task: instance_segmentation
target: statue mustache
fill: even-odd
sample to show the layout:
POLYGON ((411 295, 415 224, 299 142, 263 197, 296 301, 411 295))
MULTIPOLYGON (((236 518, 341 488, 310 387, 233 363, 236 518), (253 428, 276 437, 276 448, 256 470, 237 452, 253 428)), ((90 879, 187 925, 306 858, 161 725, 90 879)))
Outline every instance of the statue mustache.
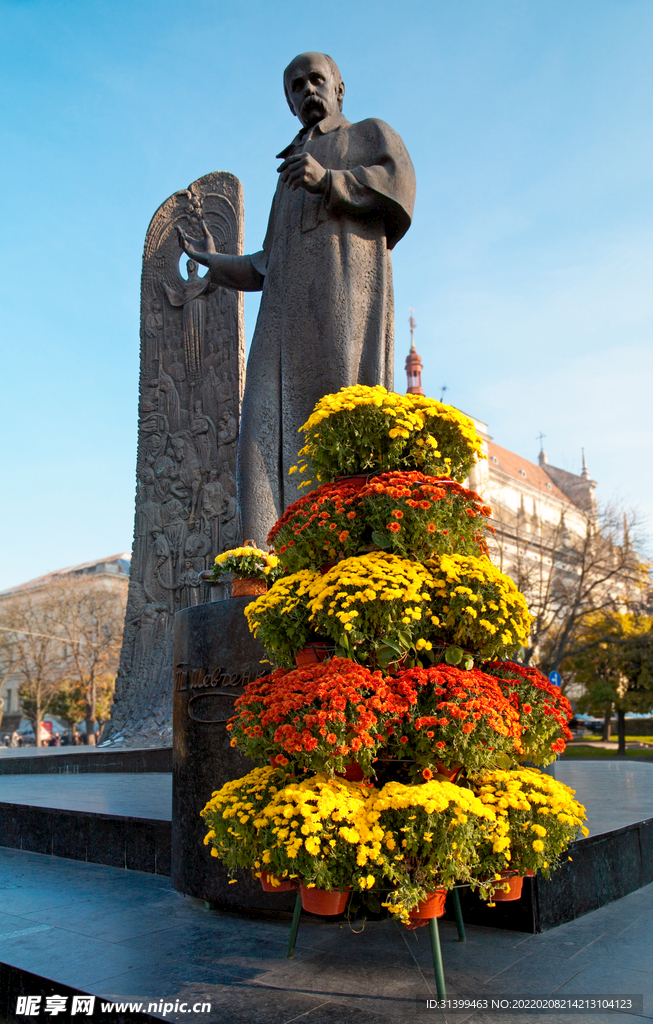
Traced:
POLYGON ((301 106, 301 112, 307 110, 311 107, 315 107, 326 113, 326 106, 324 102, 319 96, 311 95, 305 99, 301 106))

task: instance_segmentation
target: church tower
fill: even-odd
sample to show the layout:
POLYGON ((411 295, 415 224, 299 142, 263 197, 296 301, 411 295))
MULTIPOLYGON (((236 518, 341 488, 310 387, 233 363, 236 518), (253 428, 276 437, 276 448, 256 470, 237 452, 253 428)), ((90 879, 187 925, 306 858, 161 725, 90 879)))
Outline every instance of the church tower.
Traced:
POLYGON ((424 392, 421 381, 422 364, 421 359, 415 348, 414 339, 414 332, 416 325, 411 307, 409 320, 411 343, 410 351, 407 357, 405 367, 407 378, 407 394, 412 394, 424 396, 424 392))

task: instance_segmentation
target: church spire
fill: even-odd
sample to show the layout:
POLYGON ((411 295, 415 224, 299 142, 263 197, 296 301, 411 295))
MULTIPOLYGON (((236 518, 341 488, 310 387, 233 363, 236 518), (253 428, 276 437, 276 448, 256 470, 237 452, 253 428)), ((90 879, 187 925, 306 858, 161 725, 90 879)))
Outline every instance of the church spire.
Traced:
POLYGON ((411 307, 410 311, 409 322, 411 341, 410 351, 407 357, 405 367, 407 378, 407 394, 413 394, 425 396, 421 381, 422 363, 414 345, 414 331, 416 327, 416 323, 413 316, 413 310, 411 307))
POLYGON ((582 466, 581 477, 586 480, 590 480, 589 470, 588 472, 586 461, 584 448, 582 448, 582 466))

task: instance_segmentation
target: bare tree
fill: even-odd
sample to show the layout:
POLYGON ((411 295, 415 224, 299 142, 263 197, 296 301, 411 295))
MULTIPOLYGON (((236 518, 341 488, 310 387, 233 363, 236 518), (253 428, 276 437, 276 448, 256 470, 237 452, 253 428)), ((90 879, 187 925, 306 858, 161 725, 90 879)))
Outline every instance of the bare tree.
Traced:
MULTIPOLYGON (((5 683, 14 671, 14 663, 13 636, 11 631, 0 627, 0 694, 5 683)), ((4 708, 0 701, 0 727, 2 723, 4 708)))
POLYGON ((24 593, 3 601, 0 607, 0 628, 8 638, 9 657, 11 661, 11 671, 17 678, 19 686, 19 698, 25 715, 33 724, 36 746, 41 746, 41 723, 65 677, 66 665, 65 645, 58 631, 59 622, 52 606, 38 594, 24 593))
POLYGON ((522 511, 514 515, 500 511, 495 520, 496 535, 491 542, 491 555, 500 568, 509 574, 526 597, 534 619, 529 644, 524 654, 526 664, 536 658, 542 670, 548 673, 582 648, 584 625, 600 613, 617 613, 637 605, 650 582, 647 565, 638 556, 631 541, 635 515, 626 516, 613 506, 601 511, 573 509, 573 530, 562 512, 557 522, 547 523, 522 511))
POLYGON ((95 728, 98 718, 105 719, 108 715, 118 667, 125 611, 126 593, 100 581, 92 581, 87 577, 64 578, 52 588, 51 599, 57 622, 57 632, 66 642, 66 654, 65 689, 83 710, 88 743, 95 744, 95 728))
MULTIPOLYGON (((6 637, 7 670, 16 675, 19 685, 19 698, 25 715, 33 723, 37 745, 41 744, 41 723, 48 712, 75 716, 74 720, 85 719, 88 742, 94 744, 96 721, 108 717, 117 672, 126 602, 126 588, 117 588, 109 581, 82 576, 61 578, 41 589, 20 593, 0 603, 0 637, 6 637)), ((2 652, 0 648, 0 668, 2 664, 2 652)))

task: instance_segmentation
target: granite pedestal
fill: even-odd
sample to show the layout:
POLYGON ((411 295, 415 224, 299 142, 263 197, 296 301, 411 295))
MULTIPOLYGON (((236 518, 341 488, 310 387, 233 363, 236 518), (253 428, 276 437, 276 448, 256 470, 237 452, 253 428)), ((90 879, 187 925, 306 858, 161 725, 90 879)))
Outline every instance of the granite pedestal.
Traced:
POLYGON ((294 893, 265 894, 249 873, 238 873, 239 884, 231 886, 225 869, 202 842, 206 829, 200 813, 214 791, 230 780, 243 776, 255 766, 230 746, 226 723, 234 713, 234 704, 247 682, 269 671, 264 647, 250 635, 243 610, 252 599, 245 597, 207 603, 182 610, 175 618, 174 651, 173 756, 172 867, 171 883, 179 892, 202 899, 217 906, 272 910, 293 908, 294 893))

